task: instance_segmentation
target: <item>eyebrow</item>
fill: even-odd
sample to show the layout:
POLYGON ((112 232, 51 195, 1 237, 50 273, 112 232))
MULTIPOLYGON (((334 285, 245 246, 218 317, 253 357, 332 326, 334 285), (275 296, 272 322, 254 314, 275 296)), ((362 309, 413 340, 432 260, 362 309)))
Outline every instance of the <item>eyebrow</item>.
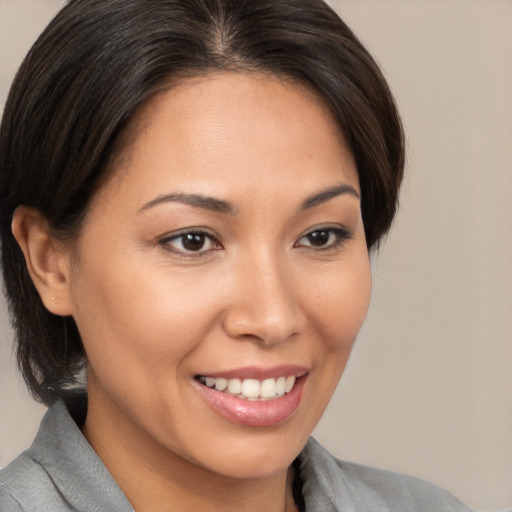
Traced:
POLYGON ((300 208, 303 211, 317 206, 328 201, 333 198, 338 196, 347 194, 352 196, 360 200, 360 194, 351 185, 345 184, 341 184, 326 189, 307 198, 303 202, 300 208))
MULTIPOLYGON (((171 193, 159 196, 145 204, 139 211, 143 211, 163 203, 172 202, 177 202, 197 208, 204 209, 214 212, 232 215, 236 213, 236 208, 230 203, 226 201, 198 194, 171 193)), ((360 195, 352 186, 345 184, 341 184, 326 189, 306 198, 301 204, 300 209, 302 211, 315 207, 337 196, 348 194, 360 199, 360 195)))
POLYGON ((218 213, 231 214, 231 215, 235 213, 235 208, 231 203, 218 199, 197 194, 170 193, 170 194, 162 195, 145 204, 139 211, 143 211, 163 203, 170 202, 177 202, 197 208, 204 209, 218 213))

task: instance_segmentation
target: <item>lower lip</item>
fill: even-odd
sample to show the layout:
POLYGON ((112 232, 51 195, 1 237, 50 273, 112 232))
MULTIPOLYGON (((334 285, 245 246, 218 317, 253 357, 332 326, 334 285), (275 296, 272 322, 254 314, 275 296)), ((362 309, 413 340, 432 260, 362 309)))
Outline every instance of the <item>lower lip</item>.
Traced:
POLYGON ((253 427, 270 427, 284 422, 294 414, 301 402, 303 388, 307 377, 307 375, 297 379, 293 389, 288 393, 279 398, 263 401, 253 401, 242 399, 208 387, 198 382, 197 383, 201 392, 211 407, 222 416, 231 421, 243 425, 253 427))

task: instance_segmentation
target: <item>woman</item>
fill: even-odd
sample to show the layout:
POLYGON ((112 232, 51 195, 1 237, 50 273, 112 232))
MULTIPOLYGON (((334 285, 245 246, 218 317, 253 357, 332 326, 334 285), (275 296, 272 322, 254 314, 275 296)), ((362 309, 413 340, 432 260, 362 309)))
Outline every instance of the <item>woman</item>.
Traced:
POLYGON ((376 247, 393 222, 403 169, 403 134, 393 100, 374 61, 335 13, 319 0, 71 0, 36 42, 19 71, 6 105, 0 135, 0 179, 4 281, 17 335, 18 361, 33 396, 50 407, 32 447, 0 473, 1 511, 137 510, 191 510, 298 511, 354 510, 463 511, 468 509, 446 492, 414 479, 335 460, 309 437, 337 385, 368 307, 371 283, 368 251, 376 247))

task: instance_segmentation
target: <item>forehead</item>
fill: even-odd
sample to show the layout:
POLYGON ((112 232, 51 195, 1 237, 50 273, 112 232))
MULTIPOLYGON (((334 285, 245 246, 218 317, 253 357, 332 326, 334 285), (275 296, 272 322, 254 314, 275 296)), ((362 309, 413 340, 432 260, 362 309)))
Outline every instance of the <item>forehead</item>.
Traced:
POLYGON ((233 181, 234 175, 243 174, 246 184, 267 179, 277 184, 281 178, 287 180, 290 175, 282 171, 286 168, 295 167, 303 183, 314 182, 317 187, 322 177, 319 168, 331 168, 340 172, 339 178, 347 180, 358 188, 358 180, 352 155, 331 112, 319 94, 302 85, 270 75, 259 75, 236 72, 220 72, 184 80, 155 96, 145 104, 133 119, 122 149, 112 168, 111 176, 120 181, 129 173, 141 189, 151 180, 149 175, 153 174, 153 180, 164 177, 181 187, 187 185, 201 188, 200 192, 214 193, 216 187, 233 181))
POLYGON ((203 73, 174 80, 151 97, 138 111, 130 123, 135 132, 148 124, 153 118, 156 113, 163 110, 165 103, 179 112, 180 107, 188 107, 192 113, 198 113, 198 110, 213 111, 220 108, 232 114, 234 109, 239 109, 250 101, 257 102, 259 107, 263 109, 271 102, 274 109, 277 104, 281 104, 283 111, 291 103, 308 103, 312 104, 325 115, 325 119, 332 123, 332 128, 342 134, 324 98, 312 86, 289 77, 265 72, 254 72, 235 70, 222 70, 203 73))

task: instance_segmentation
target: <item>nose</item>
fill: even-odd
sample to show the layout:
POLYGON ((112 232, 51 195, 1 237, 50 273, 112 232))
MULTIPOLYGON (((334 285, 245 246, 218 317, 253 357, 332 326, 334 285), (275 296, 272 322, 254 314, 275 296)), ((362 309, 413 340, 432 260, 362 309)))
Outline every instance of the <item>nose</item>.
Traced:
POLYGON ((241 339, 252 339, 266 346, 273 346, 288 340, 301 332, 304 324, 300 306, 299 293, 294 283, 293 272, 282 263, 272 260, 263 262, 253 259, 240 265, 235 284, 223 321, 224 330, 231 337, 241 339))

